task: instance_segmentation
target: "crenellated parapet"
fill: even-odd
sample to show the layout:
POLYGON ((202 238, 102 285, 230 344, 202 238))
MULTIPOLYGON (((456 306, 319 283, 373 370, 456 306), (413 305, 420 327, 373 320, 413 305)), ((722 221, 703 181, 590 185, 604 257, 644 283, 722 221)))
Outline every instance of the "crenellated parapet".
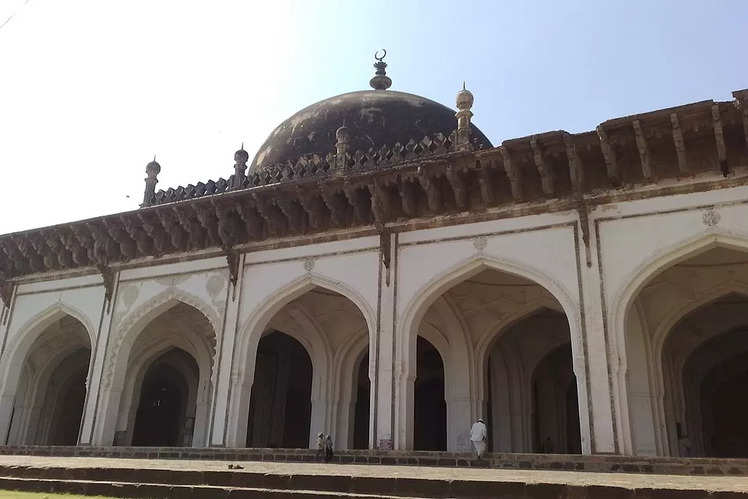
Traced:
MULTIPOLYGON (((140 210, 0 236, 0 281, 7 283, 26 275, 80 269, 101 272, 141 259, 213 249, 216 254, 235 255, 235 251, 262 241, 334 230, 409 226, 416 220, 423 225, 447 215, 471 218, 485 211, 501 209, 506 216, 576 209, 585 217, 587 205, 621 199, 670 194, 681 184, 686 192, 702 177, 713 183, 718 181, 714 174, 744 179, 748 162, 745 92, 740 91, 733 102, 708 101, 606 121, 593 131, 574 134, 563 131, 553 131, 505 141, 498 148, 458 148, 454 135, 439 134, 370 150, 350 152, 343 146, 325 155, 301 156, 297 161, 265 168, 245 176, 246 153, 235 155, 235 172, 245 177, 235 182, 236 176, 155 192, 140 210)), ((149 164, 148 197, 158 169, 149 164)))

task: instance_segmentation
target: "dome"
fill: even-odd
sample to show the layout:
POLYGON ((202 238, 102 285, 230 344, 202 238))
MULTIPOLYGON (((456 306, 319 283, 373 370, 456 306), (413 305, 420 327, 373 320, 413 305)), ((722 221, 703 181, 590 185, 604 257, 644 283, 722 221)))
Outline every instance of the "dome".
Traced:
MULTIPOLYGON (((336 130, 344 124, 350 137, 349 146, 350 151, 376 149, 384 145, 391 146, 398 142, 404 145, 411 139, 417 140, 439 133, 448 135, 457 128, 456 111, 429 99, 408 93, 386 90, 367 90, 348 93, 325 99, 301 110, 279 125, 270 135, 258 151, 250 167, 250 172, 256 172, 270 165, 290 161, 294 162, 303 155, 316 154, 320 156, 335 152, 336 130)), ((478 147, 492 147, 490 142, 478 128, 471 124, 473 142, 478 147)))

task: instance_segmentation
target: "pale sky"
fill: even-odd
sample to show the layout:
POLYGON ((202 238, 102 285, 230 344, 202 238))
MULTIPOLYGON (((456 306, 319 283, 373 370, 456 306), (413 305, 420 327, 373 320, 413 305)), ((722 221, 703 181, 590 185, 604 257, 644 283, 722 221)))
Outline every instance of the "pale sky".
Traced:
POLYGON ((233 154, 243 141, 251 158, 273 128, 296 111, 323 98, 368 87, 375 49, 386 48, 393 89, 426 96, 451 107, 463 79, 475 95, 474 121, 493 143, 550 130, 585 131, 608 119, 707 99, 732 100, 731 91, 748 87, 748 0, 594 1, 348 1, 28 0, 0 0, 0 234, 135 209, 142 200, 144 168, 155 152, 162 167, 158 189, 228 176, 233 172, 233 154))

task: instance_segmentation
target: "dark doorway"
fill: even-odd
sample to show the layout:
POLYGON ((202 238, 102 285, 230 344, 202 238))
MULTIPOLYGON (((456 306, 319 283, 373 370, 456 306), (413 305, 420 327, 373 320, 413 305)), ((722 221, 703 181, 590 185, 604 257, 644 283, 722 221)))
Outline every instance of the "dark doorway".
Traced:
POLYGON ((369 426, 370 404, 370 382, 368 373, 369 361, 368 353, 360 360, 357 377, 356 391, 357 395, 355 407, 353 449, 367 449, 369 446, 369 426))
POLYGON ((533 444, 535 452, 576 454, 581 453, 581 439, 576 379, 573 371, 571 345, 568 343, 555 349, 545 356, 537 366, 533 374, 533 444))
MULTIPOLYGON (((745 394, 748 383, 748 371, 742 371, 716 383, 709 383, 709 376, 702 388, 702 410, 710 424, 704 426, 705 445, 708 456, 723 458, 744 458, 748 457, 748 410, 748 399, 745 394)), ((746 362, 745 355, 742 361, 746 362)))
POLYGON ((444 371, 443 362, 440 355, 436 349, 430 342, 419 336, 417 340, 417 374, 414 390, 414 450, 446 450, 447 434, 444 371))
MULTIPOLYGON (((310 439, 312 368, 311 359, 302 344, 288 335, 276 331, 266 335, 260 340, 257 352, 255 372, 250 401, 247 441, 247 447, 309 448, 310 439)), ((330 431, 321 428, 317 431, 330 431)))
POLYGON ((86 393, 86 378, 89 364, 85 363, 68 378, 60 388, 58 405, 54 412, 54 416, 49 435, 49 445, 73 445, 77 444, 86 393))
POLYGON ((133 438, 133 446, 177 446, 182 445, 179 437, 184 425, 184 418, 187 393, 187 386, 182 374, 167 364, 155 362, 148 370, 144 378, 141 391, 141 397, 136 416, 133 438))

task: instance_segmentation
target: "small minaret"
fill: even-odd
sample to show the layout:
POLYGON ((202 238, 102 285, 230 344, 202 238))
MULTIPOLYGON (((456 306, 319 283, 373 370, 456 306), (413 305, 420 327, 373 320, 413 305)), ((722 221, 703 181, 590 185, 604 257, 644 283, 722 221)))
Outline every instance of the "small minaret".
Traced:
POLYGON ((336 146, 335 167, 338 169, 342 169, 345 167, 346 157, 349 150, 350 135, 348 129, 344 124, 336 130, 336 141, 335 148, 336 146))
POLYGON ((392 85, 392 81, 386 74, 386 69, 387 65, 383 60, 386 55, 386 50, 382 48, 382 55, 378 57, 379 51, 375 52, 374 57, 377 61, 374 65, 375 70, 376 68, 375 76, 370 79, 370 86, 376 90, 386 90, 392 85))
POLYGON ((241 148, 234 153, 234 160, 235 160, 233 181, 231 187, 232 190, 239 189, 241 188, 246 177, 245 174, 247 168, 248 154, 244 149, 242 144, 241 148))
POLYGON ((147 164, 146 169, 145 188, 142 207, 151 205, 154 199, 155 193, 155 188, 158 181, 157 176, 161 170, 160 164, 156 160, 155 154, 153 160, 147 164))
POLYGON ((458 93, 456 97, 456 106, 459 111, 455 114, 458 124, 456 135, 456 143, 455 145, 457 150, 472 150, 472 145, 470 141, 471 131, 471 119, 473 115, 471 111, 474 101, 474 97, 472 93, 465 88, 465 84, 463 81, 463 88, 458 93))

